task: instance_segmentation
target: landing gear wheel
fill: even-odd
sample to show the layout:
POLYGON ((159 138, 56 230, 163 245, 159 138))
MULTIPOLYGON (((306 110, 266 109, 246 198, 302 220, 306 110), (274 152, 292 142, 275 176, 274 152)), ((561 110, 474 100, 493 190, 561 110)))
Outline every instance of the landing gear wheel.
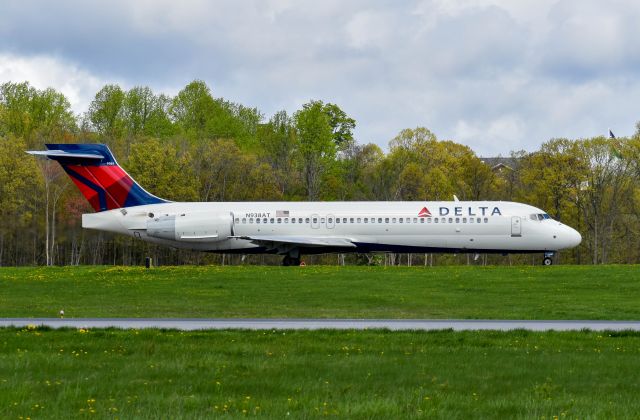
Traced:
POLYGON ((551 257, 544 257, 543 261, 543 265, 546 266, 551 266, 553 263, 553 261, 551 257))
POLYGON ((283 266, 299 266, 301 261, 300 257, 292 257, 288 255, 287 255, 283 258, 282 265, 283 266))

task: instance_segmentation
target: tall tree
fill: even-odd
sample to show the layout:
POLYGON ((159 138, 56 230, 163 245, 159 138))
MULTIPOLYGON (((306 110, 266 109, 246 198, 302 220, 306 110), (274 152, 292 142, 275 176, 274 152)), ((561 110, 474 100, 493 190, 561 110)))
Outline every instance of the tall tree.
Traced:
POLYGON ((297 142, 296 133, 293 121, 287 114, 286 111, 280 111, 272 116, 268 122, 259 126, 257 134, 259 151, 260 155, 272 169, 282 194, 286 194, 289 190, 290 186, 297 181, 296 177, 295 164, 297 142))
POLYGON ((45 141, 59 141, 65 133, 74 131, 76 127, 76 122, 69 102, 64 95, 50 88, 40 91, 30 86, 27 82, 21 83, 15 83, 7 82, 0 86, 0 105, 2 112, 0 119, 0 133, 11 134, 23 138, 29 147, 38 146, 45 141))
POLYGON ((192 138, 201 138, 205 136, 208 122, 212 117, 217 107, 210 90, 204 81, 198 80, 194 80, 181 90, 173 100, 169 110, 171 116, 185 134, 192 138))
POLYGON ((95 129, 102 135, 113 139, 121 136, 124 124, 123 117, 123 110, 125 94, 121 88, 117 85, 108 84, 104 86, 95 96, 89 107, 88 116, 95 129))
POLYGON ((337 149, 336 145, 333 140, 333 132, 328 116, 324 111, 322 101, 312 101, 303 105, 303 108, 294 114, 294 119, 299 142, 299 151, 303 164, 304 178, 307 191, 307 196, 310 201, 316 201, 319 197, 321 176, 323 171, 331 160, 335 157, 337 149))
POLYGON ((339 106, 331 103, 328 103, 323 106, 323 111, 327 114, 332 131, 333 140, 339 150, 344 150, 350 146, 354 142, 353 131, 356 125, 356 121, 348 116, 339 106))
POLYGON ((180 201, 195 201, 198 197, 197 181, 193 173, 191 162, 191 157, 188 152, 184 153, 179 153, 178 149, 168 142, 161 142, 156 139, 149 138, 133 144, 131 150, 127 164, 127 169, 132 177, 152 193, 162 198, 180 201))

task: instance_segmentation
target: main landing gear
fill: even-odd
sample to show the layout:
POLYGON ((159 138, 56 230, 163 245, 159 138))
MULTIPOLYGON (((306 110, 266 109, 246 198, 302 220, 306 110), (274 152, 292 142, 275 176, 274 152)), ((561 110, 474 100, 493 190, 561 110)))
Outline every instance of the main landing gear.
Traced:
POLYGON ((543 261, 543 265, 546 266, 551 266, 553 263, 553 257, 555 256, 555 252, 546 252, 544 255, 543 261))
POLYGON ((282 265, 283 266, 300 266, 301 260, 299 256, 297 257, 292 257, 288 255, 287 255, 283 258, 282 265))

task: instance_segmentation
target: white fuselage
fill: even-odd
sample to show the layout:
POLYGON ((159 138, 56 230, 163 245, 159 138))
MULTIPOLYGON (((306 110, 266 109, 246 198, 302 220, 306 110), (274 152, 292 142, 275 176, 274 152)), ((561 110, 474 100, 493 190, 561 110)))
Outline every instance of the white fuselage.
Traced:
POLYGON ((572 228, 550 218, 541 210, 532 206, 513 202, 468 201, 426 202, 227 202, 169 203, 144 205, 83 215, 83 227, 125 234, 147 241, 174 247, 205 251, 246 253, 271 252, 283 253, 288 251, 282 243, 299 248, 302 253, 391 251, 400 252, 491 252, 518 253, 555 251, 576 246, 581 242, 581 235, 572 228), (306 246, 306 242, 326 240, 329 246, 306 246), (348 241, 355 245, 351 248, 342 248, 337 241, 348 241), (274 247, 265 246, 270 240, 281 245, 274 247))

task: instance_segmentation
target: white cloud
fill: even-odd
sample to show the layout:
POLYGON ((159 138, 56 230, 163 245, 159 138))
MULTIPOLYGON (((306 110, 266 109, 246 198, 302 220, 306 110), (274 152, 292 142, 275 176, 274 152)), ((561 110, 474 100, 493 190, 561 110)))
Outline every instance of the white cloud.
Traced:
POLYGON ((86 111, 93 96, 106 82, 74 64, 52 56, 42 55, 27 57, 0 53, 0 83, 9 82, 21 82, 26 81, 36 88, 41 89, 52 87, 61 92, 67 97, 75 113, 81 113, 86 111))

